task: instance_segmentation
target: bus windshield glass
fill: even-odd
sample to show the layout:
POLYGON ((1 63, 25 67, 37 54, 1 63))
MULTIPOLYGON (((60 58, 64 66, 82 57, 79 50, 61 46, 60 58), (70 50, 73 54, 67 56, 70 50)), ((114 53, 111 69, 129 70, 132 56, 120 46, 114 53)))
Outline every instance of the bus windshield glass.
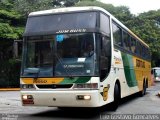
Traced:
POLYGON ((155 76, 156 77, 160 77, 160 69, 155 69, 155 74, 154 72, 155 76))
POLYGON ((33 77, 42 77, 63 76, 93 76, 98 74, 98 70, 97 63, 95 63, 96 56, 95 41, 95 34, 93 33, 78 33, 74 34, 62 34, 46 36, 28 37, 25 40, 26 45, 24 45, 24 55, 23 59, 22 76, 33 77))
POLYGON ((28 18, 24 35, 25 36, 40 35, 57 33, 58 31, 73 30, 82 28, 85 29, 91 29, 95 28, 97 23, 96 18, 96 12, 79 12, 81 13, 76 13, 58 14, 53 14, 37 16, 32 16, 28 18))

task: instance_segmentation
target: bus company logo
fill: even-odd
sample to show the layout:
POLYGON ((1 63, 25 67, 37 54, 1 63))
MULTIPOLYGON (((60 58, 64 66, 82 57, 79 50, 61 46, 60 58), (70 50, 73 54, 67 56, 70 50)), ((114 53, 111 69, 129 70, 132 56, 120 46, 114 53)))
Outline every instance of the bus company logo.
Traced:
POLYGON ((122 63, 122 59, 115 56, 114 55, 115 64, 121 64, 122 63))
POLYGON ((33 81, 33 83, 47 83, 47 80, 37 79, 35 78, 33 81))
POLYGON ((86 32, 86 29, 72 29, 68 30, 60 30, 55 33, 59 33, 57 34, 61 33, 73 33, 82 32, 86 32))

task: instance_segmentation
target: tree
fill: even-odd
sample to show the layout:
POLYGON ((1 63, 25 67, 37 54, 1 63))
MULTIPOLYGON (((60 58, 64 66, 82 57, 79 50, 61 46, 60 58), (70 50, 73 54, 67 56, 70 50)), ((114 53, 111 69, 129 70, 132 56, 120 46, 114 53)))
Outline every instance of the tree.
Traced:
POLYGON ((1 15, 0 22, 0 38, 7 39, 17 39, 21 36, 22 36, 23 31, 23 27, 25 23, 25 21, 21 15, 21 14, 17 12, 12 8, 14 8, 13 1, 11 0, 3 0, 3 1, 1 0, 0 3, 0 17, 1 15), (10 9, 7 8, 9 7, 10 9))
POLYGON ((17 63, 13 57, 13 43, 15 39, 19 39, 22 38, 22 34, 24 29, 24 25, 25 23, 23 18, 20 13, 16 12, 14 9, 14 5, 12 0, 1 0, 0 3, 0 41, 0 64, 1 62, 0 69, 0 85, 1 87, 12 86, 12 87, 17 85, 18 86, 19 86, 18 82, 20 70, 20 63, 17 63), (14 69, 17 68, 17 70, 14 69))
POLYGON ((96 6, 101 7, 105 9, 112 14, 123 23, 126 25, 127 25, 127 21, 130 20, 132 20, 134 17, 135 16, 131 14, 128 7, 124 6, 115 7, 111 4, 106 4, 93 0, 83 0, 81 1, 77 3, 76 2, 76 6, 96 6))
POLYGON ((30 12, 42 10, 49 9, 53 7, 52 2, 52 0, 15 0, 14 4, 15 8, 14 9, 20 12, 23 16, 27 17, 30 12))
POLYGON ((152 56, 152 64, 153 68, 155 66, 160 66, 160 51, 159 53, 160 49, 160 10, 154 11, 153 10, 148 12, 142 13, 138 16, 134 18, 136 19, 130 21, 129 23, 132 30, 141 38, 150 46, 150 48, 152 56))
POLYGON ((44 10, 56 8, 61 7, 68 7, 76 5, 74 4, 80 1, 78 0, 15 0, 14 4, 15 8, 14 9, 20 12, 23 16, 27 17, 29 13, 35 11, 44 10))

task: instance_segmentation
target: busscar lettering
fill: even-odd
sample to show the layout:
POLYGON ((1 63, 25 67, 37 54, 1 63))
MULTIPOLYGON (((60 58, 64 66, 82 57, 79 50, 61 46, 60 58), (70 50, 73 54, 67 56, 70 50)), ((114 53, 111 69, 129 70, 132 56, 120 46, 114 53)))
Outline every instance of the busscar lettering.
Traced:
POLYGON ((86 29, 71 29, 69 30, 60 30, 56 32, 57 34, 62 33, 73 33, 82 32, 86 32, 86 29))
POLYGON ((60 30, 55 33, 69 33, 69 30, 60 30))

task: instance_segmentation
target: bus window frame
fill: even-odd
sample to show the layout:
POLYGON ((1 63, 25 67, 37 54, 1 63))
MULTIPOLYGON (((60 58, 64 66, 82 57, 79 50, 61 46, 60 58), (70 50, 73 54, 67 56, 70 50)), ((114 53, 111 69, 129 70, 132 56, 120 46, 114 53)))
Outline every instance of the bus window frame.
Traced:
POLYGON ((131 52, 131 44, 130 39, 131 41, 131 36, 126 30, 122 30, 122 38, 123 44, 123 48, 128 51, 131 52), (125 46, 125 38, 126 40, 128 43, 127 42, 128 46, 125 46), (127 36, 127 40, 124 36, 125 33, 127 36))
POLYGON ((97 42, 97 46, 98 50, 97 53, 99 54, 97 59, 99 60, 99 65, 98 63, 99 67, 99 76, 101 76, 101 53, 102 55, 101 50, 103 45, 102 40, 103 39, 108 38, 110 41, 110 56, 111 54, 110 59, 110 65, 107 66, 110 66, 108 69, 108 70, 104 78, 99 80, 101 81, 99 82, 103 82, 107 77, 111 69, 111 61, 112 63, 111 57, 112 59, 112 47, 111 36, 112 32, 111 27, 112 27, 111 25, 111 21, 112 21, 110 16, 105 13, 101 11, 100 11, 98 12, 97 13, 98 23, 97 27, 98 26, 100 30, 100 33, 96 34, 96 38, 98 38, 96 42, 97 42), (100 24, 101 20, 101 14, 102 14, 107 17, 108 17, 108 26, 109 34, 102 30, 101 27, 101 22, 100 24))
POLYGON ((122 29, 116 22, 112 20, 112 30, 113 40, 113 44, 117 46, 118 47, 119 47, 123 48, 123 44, 122 33, 122 29), (113 29, 113 25, 115 25, 118 29, 119 27, 120 33, 120 39, 121 45, 116 44, 116 43, 114 39, 113 29))
MULTIPOLYGON (((122 46, 120 46, 117 44, 115 44, 114 39, 114 38, 112 38, 113 42, 113 44, 114 48, 115 48, 121 51, 122 52, 135 56, 143 59, 149 61, 151 60, 151 56, 150 53, 149 48, 138 39, 124 28, 117 23, 117 22, 112 19, 111 20, 111 26, 114 24, 119 28, 121 29, 121 37, 122 41, 121 39, 122 42, 122 46), (128 50, 124 48, 124 47, 123 32, 124 31, 129 35, 129 39, 130 49, 128 50), (137 44, 139 44, 145 48, 146 48, 147 52, 147 55, 145 56, 141 56, 143 55, 138 53, 140 52, 137 53, 137 48, 139 52, 139 45, 137 44), (131 38, 133 38, 134 39, 136 44, 135 48, 135 52, 134 53, 131 49, 131 38)), ((113 37, 113 27, 111 32, 112 36, 113 37)))

